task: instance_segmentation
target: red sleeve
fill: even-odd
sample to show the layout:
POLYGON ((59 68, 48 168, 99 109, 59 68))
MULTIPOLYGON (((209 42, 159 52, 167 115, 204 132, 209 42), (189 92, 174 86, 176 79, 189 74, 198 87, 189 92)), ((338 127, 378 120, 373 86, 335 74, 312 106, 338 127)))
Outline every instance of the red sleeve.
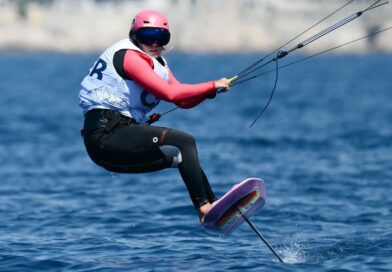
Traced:
POLYGON ((129 77, 151 93, 152 94, 157 97, 164 100, 175 103, 181 107, 188 107, 198 101, 201 101, 194 105, 197 105, 209 95, 215 94, 215 85, 213 81, 196 84, 181 84, 173 77, 169 83, 165 81, 159 76, 154 71, 152 68, 153 64, 150 58, 139 52, 132 50, 127 50, 124 59, 124 70, 128 77, 129 77))
POLYGON ((172 84, 181 84, 176 78, 170 69, 169 67, 169 75, 170 79, 169 83, 172 84))
MULTIPOLYGON (((185 101, 177 102, 176 105, 182 108, 190 108, 194 107, 203 102, 206 98, 205 96, 200 96, 193 99, 185 101)), ((169 83, 172 84, 181 84, 176 78, 170 69, 169 67, 169 75, 170 79, 169 83)))

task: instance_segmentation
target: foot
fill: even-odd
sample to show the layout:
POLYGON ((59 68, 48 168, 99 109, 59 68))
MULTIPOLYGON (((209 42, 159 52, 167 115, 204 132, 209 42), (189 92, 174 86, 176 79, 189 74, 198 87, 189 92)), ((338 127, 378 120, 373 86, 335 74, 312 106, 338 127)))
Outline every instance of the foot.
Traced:
POLYGON ((209 203, 207 203, 200 207, 198 211, 199 215, 199 219, 201 223, 203 223, 205 214, 209 211, 212 205, 212 204, 208 202, 209 203))

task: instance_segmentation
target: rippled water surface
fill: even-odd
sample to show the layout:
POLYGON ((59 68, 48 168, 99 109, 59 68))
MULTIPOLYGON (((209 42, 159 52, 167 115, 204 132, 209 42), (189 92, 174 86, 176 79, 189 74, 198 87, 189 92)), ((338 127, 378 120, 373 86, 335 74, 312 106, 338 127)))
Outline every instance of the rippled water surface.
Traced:
MULTIPOLYGON (((275 75, 268 75, 249 83, 241 85, 192 110, 177 110, 163 117, 159 125, 172 127, 192 133, 197 140, 201 162, 217 195, 222 195, 235 183, 249 176, 260 177, 267 183, 267 205, 251 219, 288 265, 280 264, 247 225, 243 225, 228 238, 206 232, 202 229, 179 175, 174 169, 149 174, 127 175, 109 173, 94 165, 87 156, 79 132, 82 122, 77 96, 80 81, 97 55, 41 54, 24 55, 0 54, 1 113, 0 118, 0 271, 338 271, 390 271, 392 251, 392 100, 392 55, 325 55, 280 71, 276 94, 268 110, 253 128, 247 128, 269 97, 275 75)), ((170 53, 168 59, 178 79, 187 82, 197 82, 234 74, 257 59, 260 55, 193 55, 170 53)), ((163 112, 173 106, 162 103, 156 111, 163 112)), ((292 61, 302 56, 289 56, 287 61, 292 61)))

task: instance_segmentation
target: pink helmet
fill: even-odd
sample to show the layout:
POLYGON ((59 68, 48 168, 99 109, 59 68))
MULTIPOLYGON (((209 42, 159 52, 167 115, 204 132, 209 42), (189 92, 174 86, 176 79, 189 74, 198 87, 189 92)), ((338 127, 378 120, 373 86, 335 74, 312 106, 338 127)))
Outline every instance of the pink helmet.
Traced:
POLYGON ((169 31, 169 26, 167 18, 161 13, 157 11, 151 10, 145 10, 138 13, 133 20, 131 30, 131 32, 135 32, 139 29, 144 28, 160 28, 169 31))

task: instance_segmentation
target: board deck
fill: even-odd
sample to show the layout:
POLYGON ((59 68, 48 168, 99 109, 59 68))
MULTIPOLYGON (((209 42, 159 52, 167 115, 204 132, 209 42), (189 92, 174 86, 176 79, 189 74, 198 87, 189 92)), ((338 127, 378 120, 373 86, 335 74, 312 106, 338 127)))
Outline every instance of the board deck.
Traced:
POLYGON ((264 207, 266 196, 264 181, 258 178, 249 178, 233 186, 231 190, 229 191, 217 201, 213 203, 212 207, 205 216, 202 224, 207 229, 219 231, 227 235, 231 233, 240 225, 245 221, 243 216, 250 217, 261 208, 264 207))

